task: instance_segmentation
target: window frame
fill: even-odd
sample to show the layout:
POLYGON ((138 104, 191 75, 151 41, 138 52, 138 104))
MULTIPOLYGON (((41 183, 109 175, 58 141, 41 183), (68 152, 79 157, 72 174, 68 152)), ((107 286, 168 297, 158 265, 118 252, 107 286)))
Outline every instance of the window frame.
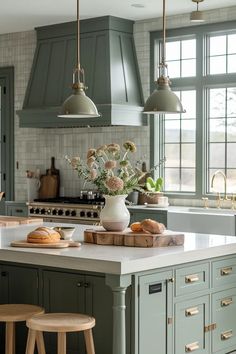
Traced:
MULTIPOLYGON (((207 194, 207 167, 206 144, 207 138, 206 133, 207 119, 207 89, 219 86, 224 87, 236 86, 236 73, 224 74, 217 74, 213 75, 207 74, 207 64, 208 60, 205 60, 206 56, 208 43, 207 38, 213 35, 227 34, 231 31, 236 33, 236 25, 235 21, 217 23, 170 29, 166 31, 166 39, 180 40, 184 38, 196 38, 196 76, 183 78, 171 78, 171 90, 196 89, 196 181, 196 193, 190 192, 177 192, 173 193, 165 192, 169 197, 191 199, 198 199, 204 196, 211 198, 214 194, 207 194)), ((161 141, 161 129, 160 122, 163 122, 163 116, 150 116, 149 120, 150 124, 150 165, 153 166, 163 157, 163 150, 159 141, 161 141)), ((163 37, 163 31, 150 32, 150 93, 155 89, 155 81, 158 76, 157 67, 159 52, 159 44, 163 37)), ((161 167, 154 173, 162 175, 161 167)))

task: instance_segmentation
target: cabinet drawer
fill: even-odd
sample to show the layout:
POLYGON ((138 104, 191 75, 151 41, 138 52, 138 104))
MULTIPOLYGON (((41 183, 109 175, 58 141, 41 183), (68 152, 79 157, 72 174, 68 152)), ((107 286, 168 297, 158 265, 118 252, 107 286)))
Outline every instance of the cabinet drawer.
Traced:
POLYGON ((204 329, 209 323, 210 314, 209 311, 209 296, 207 295, 198 298, 178 303, 175 306, 175 349, 175 353, 179 354, 183 354, 187 352, 193 352, 197 354, 209 353, 210 336, 210 332, 205 332, 204 329))
POLYGON ((176 281, 175 282, 175 296, 179 296, 192 293, 209 288, 209 265, 210 264, 207 263, 203 264, 190 267, 181 268, 176 270, 175 277, 176 281))
POLYGON ((212 267, 213 267, 212 272, 212 276, 213 282, 212 286, 215 287, 219 287, 221 286, 228 285, 232 286, 232 284, 236 284, 236 258, 230 258, 230 259, 219 261, 213 262, 212 267))
POLYGON ((228 290, 219 292, 212 295, 212 322, 216 324, 216 327, 212 333, 212 344, 213 352, 217 352, 217 351, 225 349, 226 347, 230 347, 236 345, 236 320, 235 322, 236 314, 236 288, 228 290))

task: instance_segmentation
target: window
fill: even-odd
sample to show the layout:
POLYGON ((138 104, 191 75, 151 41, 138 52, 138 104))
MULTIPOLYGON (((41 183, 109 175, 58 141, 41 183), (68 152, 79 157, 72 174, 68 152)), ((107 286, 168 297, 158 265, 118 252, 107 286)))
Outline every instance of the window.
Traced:
MULTIPOLYGON (((156 164, 161 159, 165 157, 166 161, 158 173, 164 177, 164 191, 174 196, 194 196, 199 197, 205 194, 212 194, 218 191, 224 191, 223 179, 215 179, 214 190, 211 186, 211 180, 214 172, 220 170, 227 175, 227 193, 236 193, 236 133, 236 24, 229 22, 221 24, 206 25, 168 31, 166 46, 166 61, 168 65, 168 74, 172 82, 171 88, 180 98, 186 110, 186 114, 163 115, 152 120, 151 133, 153 137, 151 145, 152 157, 151 164, 156 164)), ((151 62, 151 66, 153 73, 160 56, 162 33, 154 32, 150 35, 153 48, 151 62)))

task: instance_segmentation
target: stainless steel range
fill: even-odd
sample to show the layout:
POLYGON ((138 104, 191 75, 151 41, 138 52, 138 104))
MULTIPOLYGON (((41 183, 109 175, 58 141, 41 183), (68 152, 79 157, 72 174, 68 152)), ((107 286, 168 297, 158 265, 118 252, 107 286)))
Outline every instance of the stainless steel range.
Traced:
POLYGON ((44 221, 51 222, 76 223, 81 224, 98 225, 100 221, 100 212, 104 204, 104 199, 97 194, 93 192, 89 191, 90 192, 81 192, 80 197, 63 197, 44 199, 43 200, 37 199, 32 202, 28 202, 28 215, 32 217, 43 217, 44 221))

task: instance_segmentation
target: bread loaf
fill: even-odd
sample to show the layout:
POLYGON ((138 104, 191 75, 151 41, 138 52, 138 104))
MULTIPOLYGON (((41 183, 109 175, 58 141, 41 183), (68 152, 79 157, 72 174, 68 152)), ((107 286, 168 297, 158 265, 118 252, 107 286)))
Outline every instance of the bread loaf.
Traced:
POLYGON ((141 222, 135 222, 131 224, 130 227, 133 232, 142 232, 143 230, 141 224, 141 222))
POLYGON ((42 244, 48 243, 52 243, 59 242, 60 240, 60 233, 52 229, 45 227, 38 227, 38 228, 34 230, 27 235, 27 242, 32 243, 44 243, 42 244))
POLYGON ((148 232, 152 234, 159 234, 163 233, 165 229, 165 225, 154 220, 150 219, 146 219, 141 222, 141 226, 144 232, 148 232))

